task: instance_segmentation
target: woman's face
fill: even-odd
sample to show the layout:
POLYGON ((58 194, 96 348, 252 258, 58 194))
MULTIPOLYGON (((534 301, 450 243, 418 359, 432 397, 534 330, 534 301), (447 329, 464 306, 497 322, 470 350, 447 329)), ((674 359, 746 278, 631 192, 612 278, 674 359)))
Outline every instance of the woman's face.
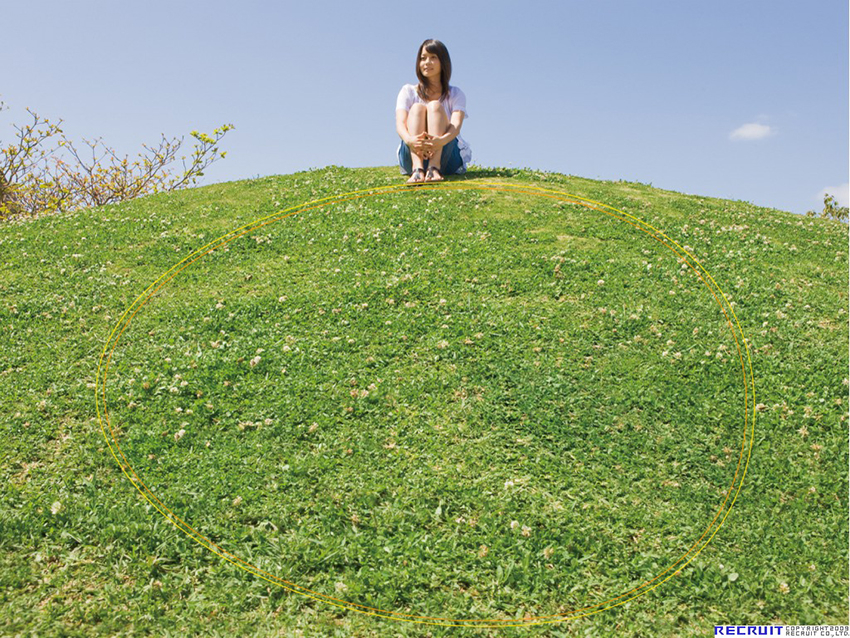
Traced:
POLYGON ((421 54, 419 63, 422 74, 426 79, 439 81, 440 78, 441 68, 440 62, 438 56, 423 49, 421 54))

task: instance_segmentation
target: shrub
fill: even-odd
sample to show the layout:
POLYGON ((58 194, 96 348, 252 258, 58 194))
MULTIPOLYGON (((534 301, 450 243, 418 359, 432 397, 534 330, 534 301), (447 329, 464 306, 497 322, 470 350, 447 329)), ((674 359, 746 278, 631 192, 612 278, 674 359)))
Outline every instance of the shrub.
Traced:
POLYGON ((848 222, 848 207, 841 207, 833 196, 827 193, 824 197, 824 210, 819 214, 814 211, 809 211, 805 214, 809 217, 818 217, 837 220, 839 221, 848 222))
POLYGON ((132 163, 128 156, 121 157, 100 139, 83 141, 80 148, 67 138, 60 127, 61 121, 54 123, 27 108, 31 120, 23 126, 14 125, 16 139, 9 145, 0 145, 0 219, 15 216, 68 211, 89 206, 96 206, 128 200, 142 195, 178 189, 194 185, 210 164, 225 157, 226 153, 219 150, 218 143, 233 126, 228 124, 214 130, 212 136, 196 131, 190 132, 196 142, 189 158, 181 156, 182 173, 172 169, 185 139, 163 137, 156 146, 143 145, 144 150, 132 163))

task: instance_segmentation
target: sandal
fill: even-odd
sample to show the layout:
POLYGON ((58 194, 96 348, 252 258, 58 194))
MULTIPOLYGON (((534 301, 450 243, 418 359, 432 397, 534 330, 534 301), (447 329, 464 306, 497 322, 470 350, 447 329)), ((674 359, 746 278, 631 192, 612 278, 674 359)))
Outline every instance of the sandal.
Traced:
POLYGON ((426 180, 425 176, 425 172, 423 168, 417 168, 412 171, 412 173, 410 177, 405 184, 410 185, 416 185, 424 183, 426 180))
POLYGON ((441 182, 445 180, 441 173, 439 169, 435 166, 429 166, 425 179, 426 182, 441 182))

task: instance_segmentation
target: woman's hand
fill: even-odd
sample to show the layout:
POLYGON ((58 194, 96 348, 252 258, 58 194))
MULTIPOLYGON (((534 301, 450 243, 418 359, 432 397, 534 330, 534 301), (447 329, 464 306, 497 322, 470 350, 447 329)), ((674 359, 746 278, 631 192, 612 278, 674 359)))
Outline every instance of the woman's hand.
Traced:
POLYGON ((433 154, 435 149, 434 144, 434 138, 424 131, 418 135, 411 138, 407 143, 408 147, 410 148, 411 152, 425 159, 430 158, 433 154))
POLYGON ((428 155, 427 159, 431 159, 435 153, 439 152, 450 140, 445 139, 447 136, 444 135, 439 137, 433 136, 429 136, 429 148, 428 155))

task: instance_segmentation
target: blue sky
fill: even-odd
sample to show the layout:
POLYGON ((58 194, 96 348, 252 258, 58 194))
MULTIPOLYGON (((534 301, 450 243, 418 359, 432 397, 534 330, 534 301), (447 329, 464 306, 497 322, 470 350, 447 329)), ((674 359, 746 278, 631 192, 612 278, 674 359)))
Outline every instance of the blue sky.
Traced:
POLYGON ((0 115, 0 141, 11 141, 13 122, 23 122, 27 106, 52 119, 62 118, 70 138, 99 137, 122 153, 136 154, 143 144, 230 122, 236 126, 222 143, 229 156, 209 169, 203 183, 293 172, 333 164, 354 167, 392 165, 395 161, 394 105, 400 85, 414 81, 415 50, 424 38, 435 37, 447 43, 455 67, 452 81, 467 94, 469 116, 462 133, 472 147, 475 162, 485 166, 528 167, 599 179, 639 181, 670 190, 746 201, 799 213, 822 208, 822 190, 827 189, 848 203, 848 3, 844 0, 789 1, 581 0, 510 2, 295 2, 0 0, 6 56, 0 79, 0 98, 11 108, 0 115))

